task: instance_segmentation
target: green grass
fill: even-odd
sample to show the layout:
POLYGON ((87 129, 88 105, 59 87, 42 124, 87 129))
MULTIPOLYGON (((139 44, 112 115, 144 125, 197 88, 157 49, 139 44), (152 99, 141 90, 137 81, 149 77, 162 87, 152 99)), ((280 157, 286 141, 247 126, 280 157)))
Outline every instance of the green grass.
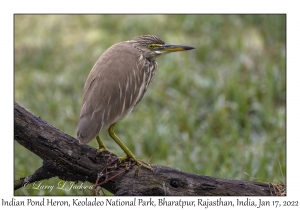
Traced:
MULTIPOLYGON (((196 50, 171 54, 158 59, 159 68, 153 82, 136 110, 117 125, 115 130, 118 135, 137 157, 146 161, 150 158, 153 164, 170 166, 188 172, 223 178, 246 180, 252 180, 245 172, 261 180, 276 182, 282 178, 279 161, 285 178, 286 169, 286 16, 282 15, 15 15, 15 101, 59 129, 75 137, 77 123, 80 111, 83 86, 88 74, 98 57, 112 44, 143 34, 152 34, 160 36, 166 43, 194 46, 196 50)), ((42 162, 39 158, 15 142, 15 179, 29 175, 41 166, 42 162)), ((14 192, 18 195, 90 195, 89 191, 36 190, 23 188, 14 192)), ((104 132, 101 136, 108 148, 121 156, 122 152, 115 142, 104 132)), ((44 180, 44 185, 56 185, 60 180, 56 179, 44 180)), ((97 147, 97 141, 92 141, 90 145, 97 147)))

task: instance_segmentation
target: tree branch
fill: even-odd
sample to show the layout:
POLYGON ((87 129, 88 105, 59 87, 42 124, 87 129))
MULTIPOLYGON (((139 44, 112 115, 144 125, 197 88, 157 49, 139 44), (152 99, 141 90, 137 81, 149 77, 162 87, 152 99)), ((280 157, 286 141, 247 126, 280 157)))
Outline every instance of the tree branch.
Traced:
POLYGON ((80 145, 76 139, 61 131, 34 115, 24 108, 15 102, 14 105, 14 139, 29 150, 39 156, 43 161, 43 166, 36 171, 33 175, 15 181, 15 189, 19 189, 27 182, 37 181, 50 178, 56 176, 63 180, 70 181, 87 181, 91 183, 103 183, 101 186, 106 189, 117 195, 170 195, 174 196, 183 195, 202 196, 206 195, 221 196, 260 196, 275 195, 275 189, 269 184, 217 178, 188 173, 177 170, 169 167, 152 165, 154 172, 141 168, 133 167, 135 163, 130 160, 121 164, 117 164, 117 156, 104 152, 99 155, 96 154, 96 149, 87 145, 80 145), (106 172, 110 172, 109 176, 114 178, 109 179, 106 172))

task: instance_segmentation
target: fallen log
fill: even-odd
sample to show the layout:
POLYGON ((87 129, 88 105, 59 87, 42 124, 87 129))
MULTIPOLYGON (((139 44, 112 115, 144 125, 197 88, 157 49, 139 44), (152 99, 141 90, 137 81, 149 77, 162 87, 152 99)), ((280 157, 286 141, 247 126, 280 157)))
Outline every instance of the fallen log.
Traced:
POLYGON ((57 177, 66 181, 86 181, 95 184, 95 187, 100 186, 110 191, 115 195, 148 196, 220 196, 267 196, 279 194, 277 189, 270 183, 263 183, 217 178, 184 172, 170 167, 153 165, 153 172, 143 168, 137 167, 133 161, 129 160, 120 164, 116 155, 106 152, 97 155, 96 148, 86 145, 80 145, 76 139, 69 135, 59 130, 33 114, 15 102, 14 105, 14 139, 26 148, 43 159, 43 165, 33 174, 14 181, 14 185, 15 190, 20 189, 27 182, 31 183, 35 181, 57 177))

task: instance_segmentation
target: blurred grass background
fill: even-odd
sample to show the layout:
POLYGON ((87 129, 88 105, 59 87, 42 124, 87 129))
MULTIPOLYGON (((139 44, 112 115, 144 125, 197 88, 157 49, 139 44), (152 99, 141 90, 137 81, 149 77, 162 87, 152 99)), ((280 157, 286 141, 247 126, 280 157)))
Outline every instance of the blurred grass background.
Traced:
MULTIPOLYGON (((115 43, 128 40, 138 35, 151 34, 161 37, 166 43, 194 46, 195 50, 167 55, 158 59, 159 68, 154 80, 137 109, 117 125, 115 130, 117 134, 138 158, 147 161, 151 156, 151 163, 173 167, 183 171, 217 177, 244 180, 254 180, 242 172, 247 173, 254 177, 272 182, 284 181, 286 169, 286 15, 281 15, 14 15, 15 29, 15 64, 15 101, 59 129, 75 137, 77 122, 80 111, 83 87, 89 72, 100 55, 109 47, 115 43)), ((41 166, 42 162, 37 156, 15 142, 14 161, 15 179, 29 175, 41 166)), ((67 190, 40 190, 23 188, 15 191, 15 195, 90 195, 91 191, 67 190)), ((122 157, 122 151, 112 139, 104 131, 101 135, 107 147, 122 157)), ((42 185, 56 185, 60 180, 56 178, 43 181, 42 185)), ((97 148, 97 141, 92 141, 90 145, 97 148)))

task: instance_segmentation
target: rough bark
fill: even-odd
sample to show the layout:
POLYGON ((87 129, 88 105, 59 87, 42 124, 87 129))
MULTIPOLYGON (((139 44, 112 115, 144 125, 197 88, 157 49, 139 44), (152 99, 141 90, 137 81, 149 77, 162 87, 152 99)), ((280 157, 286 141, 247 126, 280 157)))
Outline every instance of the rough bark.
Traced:
POLYGON ((155 195, 166 196, 170 195, 175 196, 183 195, 200 196, 210 195, 215 196, 267 196, 276 194, 274 187, 270 187, 270 183, 263 183, 234 180, 217 178, 183 172, 169 167, 153 165, 153 172, 143 168, 138 168, 130 160, 121 164, 117 164, 117 156, 104 152, 97 156, 96 149, 87 145, 80 145, 76 139, 57 129, 40 118, 34 115, 24 108, 15 102, 14 105, 14 139, 29 150, 39 156, 43 161, 43 165, 34 174, 15 181, 15 190, 20 188, 26 182, 31 182, 58 176, 60 179, 68 181, 87 181, 93 183, 98 183, 105 182, 101 186, 106 189, 117 195, 146 195, 151 196, 155 195), (114 177, 113 179, 105 180, 109 177, 114 177), (115 164, 108 164, 114 160, 115 164), (101 171, 103 175, 98 177, 101 171), (112 173, 107 174, 108 170, 112 173))

